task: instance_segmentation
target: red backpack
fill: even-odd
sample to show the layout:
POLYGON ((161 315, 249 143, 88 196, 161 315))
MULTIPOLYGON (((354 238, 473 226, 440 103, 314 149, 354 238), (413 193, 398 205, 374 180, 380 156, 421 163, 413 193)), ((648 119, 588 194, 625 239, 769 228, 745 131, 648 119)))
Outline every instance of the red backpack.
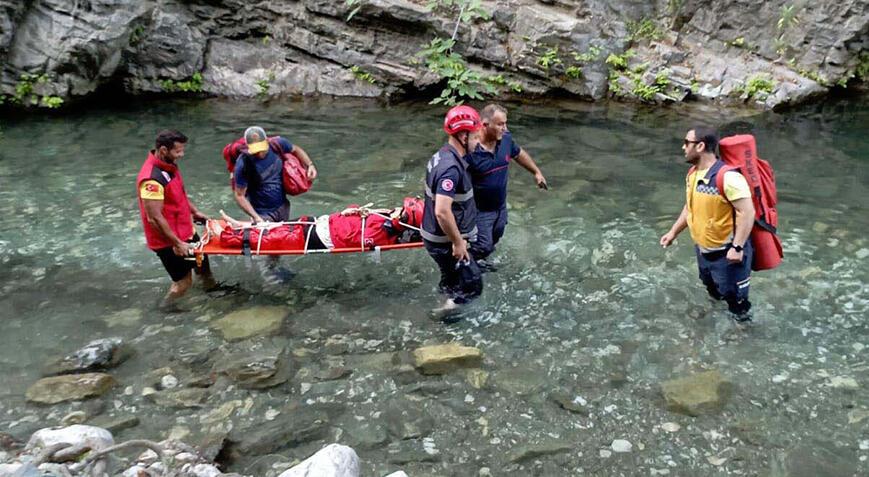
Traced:
POLYGON ((758 271, 773 269, 781 263, 783 256, 781 240, 777 235, 778 215, 776 210, 777 194, 774 173, 769 163, 757 156, 755 138, 749 134, 728 136, 720 141, 720 153, 725 165, 717 174, 716 187, 724 197, 724 176, 727 171, 732 170, 739 172, 744 176, 750 188, 755 211, 755 221, 750 235, 754 251, 752 270, 758 271))
MULTIPOLYGON (((268 139, 270 147, 283 161, 283 169, 282 180, 285 192, 293 196, 299 195, 309 190, 312 184, 307 175, 307 169, 303 166, 301 161, 298 157, 291 153, 284 153, 278 141, 278 137, 272 137, 268 139)), ((234 172, 236 163, 239 156, 248 151, 245 139, 243 137, 225 146, 223 150, 223 157, 227 164, 227 168, 230 173, 234 172)), ((235 188, 235 181, 231 179, 231 186, 234 191, 235 188)))

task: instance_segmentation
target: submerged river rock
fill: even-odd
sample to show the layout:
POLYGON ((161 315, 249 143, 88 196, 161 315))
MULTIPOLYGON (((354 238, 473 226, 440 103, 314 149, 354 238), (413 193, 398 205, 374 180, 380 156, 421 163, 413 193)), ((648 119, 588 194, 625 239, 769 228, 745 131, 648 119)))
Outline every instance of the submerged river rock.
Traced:
POLYGON ((703 413, 713 412, 722 408, 732 386, 718 371, 710 371, 664 382, 661 386, 663 395, 669 409, 678 412, 693 416, 703 413))
POLYGON ((117 366, 129 357, 131 353, 120 338, 106 338, 92 341, 69 355, 46 364, 43 372, 47 376, 75 373, 107 369, 117 366))
POLYGON ((33 384, 27 391, 27 399, 32 402, 46 404, 55 404, 66 401, 79 400, 100 396, 117 384, 114 378, 110 375, 102 373, 87 373, 83 374, 66 375, 44 378, 33 384))

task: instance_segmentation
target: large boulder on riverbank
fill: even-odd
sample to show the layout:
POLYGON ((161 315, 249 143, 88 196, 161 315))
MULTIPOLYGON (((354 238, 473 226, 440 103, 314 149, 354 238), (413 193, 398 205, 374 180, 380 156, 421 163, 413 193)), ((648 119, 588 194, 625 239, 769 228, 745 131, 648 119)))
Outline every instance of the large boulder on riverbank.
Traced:
POLYGON ((40 379, 26 391, 27 401, 43 404, 54 404, 66 401, 81 400, 102 395, 110 389, 117 383, 111 375, 100 373, 85 373, 87 374, 64 375, 40 379))

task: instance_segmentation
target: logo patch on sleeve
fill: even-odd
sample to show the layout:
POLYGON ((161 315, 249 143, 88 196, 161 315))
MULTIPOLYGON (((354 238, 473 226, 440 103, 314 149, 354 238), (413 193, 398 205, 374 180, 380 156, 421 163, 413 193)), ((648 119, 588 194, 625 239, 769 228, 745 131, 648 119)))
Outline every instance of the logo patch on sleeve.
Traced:
POLYGON ((452 191, 454 187, 454 182, 450 179, 446 179, 442 181, 441 186, 442 190, 447 191, 447 192, 452 191))
POLYGON ((145 189, 147 192, 154 193, 158 193, 159 189, 158 185, 151 183, 149 183, 145 185, 145 189))

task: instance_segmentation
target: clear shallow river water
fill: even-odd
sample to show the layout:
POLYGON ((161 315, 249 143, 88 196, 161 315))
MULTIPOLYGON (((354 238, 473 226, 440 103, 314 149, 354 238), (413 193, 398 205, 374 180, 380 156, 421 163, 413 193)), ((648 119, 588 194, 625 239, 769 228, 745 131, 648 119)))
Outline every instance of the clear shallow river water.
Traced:
POLYGON ((485 276, 485 293, 458 324, 447 326, 428 320, 428 310, 436 304, 434 263, 420 250, 385 253, 379 263, 364 255, 283 259, 298 275, 288 285, 269 285, 245 258, 216 257, 211 260, 218 279, 239 285, 233 292, 209 295, 194 289, 178 313, 162 314, 155 306, 170 282, 155 256, 145 248, 134 195, 134 179, 158 128, 176 127, 192 138, 181 165, 190 197, 205 212, 242 216, 231 197, 220 150, 254 122, 305 147, 321 173, 313 191, 293 200, 293 215, 329 213, 354 202, 394 206, 407 194, 420 194, 425 162, 442 141, 440 109, 422 105, 384 106, 370 102, 328 101, 256 104, 214 100, 127 104, 47 117, 3 118, 0 130, 0 429, 25 440, 34 429, 56 423, 74 409, 101 416, 138 416, 139 425, 116 433, 116 439, 181 437, 193 442, 227 434, 236 441, 270 425, 313 420, 281 444, 244 448, 229 469, 259 475, 277 471, 271 464, 303 458, 330 441, 347 443, 359 451, 365 475, 383 475, 403 467, 410 475, 603 475, 844 475, 869 473, 869 363, 866 358, 869 266, 869 103, 864 98, 747 117, 726 128, 756 133, 760 153, 777 171, 785 262, 779 269, 754 275, 751 292, 757 326, 744 335, 734 335, 723 305, 709 302, 698 280, 688 233, 666 252, 656 244, 682 207, 685 169, 680 146, 684 131, 697 121, 723 125, 734 120, 722 111, 641 109, 621 105, 553 104, 511 107, 510 126, 518 143, 536 157, 552 188, 538 192, 526 172, 515 166, 510 179, 510 226, 496 254, 500 269, 485 276), (24 394, 48 360, 104 336, 124 338, 135 354, 111 373, 121 384, 101 398, 52 406, 26 404, 24 394), (184 384, 213 373, 226 356, 255 352, 278 354, 292 369, 288 382, 260 392, 218 378, 198 408, 167 407, 141 395, 158 368, 170 367, 184 384), (662 381, 717 369, 734 388, 720 410, 696 418, 668 412, 659 391, 662 381), (425 378, 400 366, 417 346, 454 341, 482 349, 487 380, 481 387, 460 372, 425 378), (278 334, 229 343, 211 325, 229 312, 263 306, 282 306, 288 315, 278 334), (629 453, 611 452, 616 438, 633 444, 629 453), (557 403, 559 395, 581 405, 570 413, 557 403))

